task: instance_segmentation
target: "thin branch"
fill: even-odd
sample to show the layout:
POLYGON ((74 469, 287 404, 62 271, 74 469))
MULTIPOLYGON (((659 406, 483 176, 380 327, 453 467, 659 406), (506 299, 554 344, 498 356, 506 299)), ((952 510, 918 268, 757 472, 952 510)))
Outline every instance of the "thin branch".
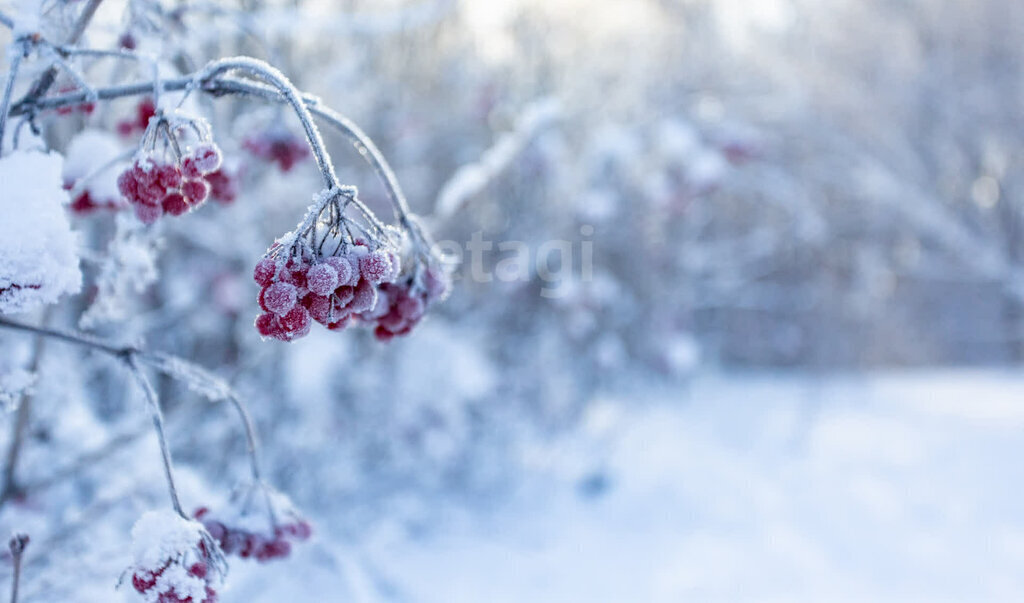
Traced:
POLYGON ((2 101, 0 101, 0 154, 2 154, 2 146, 4 138, 4 132, 8 116, 14 85, 24 53, 23 50, 14 54, 11 60, 11 65, 5 85, 2 101))
MULTIPOLYGON (((408 203, 393 171, 381 152, 367 135, 349 119, 328 108, 321 106, 317 98, 301 94, 301 101, 310 114, 322 120, 348 138, 360 154, 373 168, 384 188, 400 222, 407 227, 411 224, 408 203)), ((201 72, 184 76, 159 80, 150 80, 96 89, 90 92, 78 91, 37 99, 25 98, 14 104, 10 111, 11 117, 39 110, 52 109, 98 100, 108 100, 154 93, 157 88, 163 91, 181 91, 194 87, 201 72)), ((200 83, 200 90, 213 96, 234 95, 254 96, 272 102, 290 102, 279 90, 264 84, 227 77, 210 77, 200 83)), ((356 200, 355 204, 362 211, 369 211, 361 201, 356 200)))
MULTIPOLYGON (((226 385, 221 386, 222 381, 199 366, 169 355, 147 352, 133 346, 117 346, 83 334, 24 324, 0 317, 0 327, 36 334, 41 337, 53 338, 107 354, 125 361, 142 387, 150 406, 162 452, 169 485, 176 511, 180 509, 171 473, 170 454, 164 437, 163 422, 152 386, 140 369, 138 361, 145 362, 163 373, 188 384, 183 372, 174 368, 186 365, 189 371, 198 372, 197 376, 225 391, 217 396, 218 399, 227 399, 236 411, 244 430, 253 481, 261 484, 262 478, 259 460, 259 445, 257 433, 250 416, 241 399, 226 385)), ((134 437, 131 433, 111 441, 111 447, 121 440, 127 441, 134 437)), ((8 491, 14 492, 13 485, 6 488, 3 497, 9 497, 8 491)), ((106 454, 108 446, 92 454, 106 454)), ((46 485, 52 478, 32 486, 46 485)), ((9 467, 14 465, 9 461, 9 467)))
POLYGON ((256 432, 250 415, 242 402, 235 394, 229 395, 229 401, 235 409, 243 425, 245 433, 252 477, 254 482, 258 483, 262 483, 262 474, 259 461, 259 446, 256 432))
POLYGON ((19 587, 22 557, 30 539, 28 535, 23 533, 15 533, 9 541, 9 549, 12 557, 13 565, 13 569, 11 599, 11 603, 17 603, 19 587))
MULTIPOLYGON (((89 0, 79 16, 68 38, 65 42, 65 45, 73 45, 77 43, 93 18, 98 7, 103 0, 89 0)), ((36 82, 25 97, 25 100, 39 99, 47 92, 56 80, 58 69, 55 65, 51 65, 36 82)))
POLYGON ((0 327, 21 331, 56 339, 101 351, 116 357, 126 357, 140 350, 132 346, 116 346, 87 335, 50 328, 24 324, 0 317, 0 327))
POLYGON ((215 79, 218 75, 232 71, 240 71, 258 78, 273 86, 283 99, 291 105, 303 127, 325 182, 325 187, 329 190, 339 189, 340 185, 324 144, 322 137, 314 122, 303 96, 284 74, 272 66, 262 61, 248 57, 234 57, 214 61, 196 75, 196 81, 205 82, 215 79))
MULTIPOLYGON (((18 486, 16 476, 19 460, 31 414, 33 396, 29 393, 23 393, 17 408, 15 421, 11 428, 11 438, 7 453, 6 461, 3 472, 2 490, 0 490, 0 506, 5 503, 23 490, 18 486)), ((40 335, 34 339, 29 369, 34 373, 38 371, 43 353, 46 338, 40 335)), ((43 323, 47 322, 51 311, 45 311, 43 319, 43 323)))
POLYGON ((165 435, 163 417, 156 392, 151 383, 142 371, 134 354, 129 354, 125 360, 133 375, 142 389, 148 403, 161 452, 161 456, 173 508, 182 518, 189 519, 183 510, 180 501, 174 479, 171 453, 165 435))

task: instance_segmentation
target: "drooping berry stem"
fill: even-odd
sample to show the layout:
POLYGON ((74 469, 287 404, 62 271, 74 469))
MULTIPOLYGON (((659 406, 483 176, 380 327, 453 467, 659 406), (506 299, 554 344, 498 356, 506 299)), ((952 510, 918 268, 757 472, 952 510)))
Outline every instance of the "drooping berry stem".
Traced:
POLYGON ((324 180, 325 186, 328 190, 340 189, 340 184, 328 155, 321 135, 300 92, 282 72, 265 62, 249 57, 234 57, 213 61, 199 73, 196 79, 201 82, 209 81, 221 74, 231 71, 241 71, 261 79, 274 87, 287 102, 291 105, 302 125, 324 180))
POLYGON ((261 472, 259 461, 259 444, 256 432, 250 415, 241 400, 236 395, 230 394, 229 399, 239 416, 244 428, 247 444, 247 448, 253 481, 257 483, 262 483, 261 472))
MULTIPOLYGON (((142 386, 153 411, 155 407, 154 420, 167 474, 175 510, 181 512, 171 472, 170 453, 164 438, 162 414, 156 401, 156 395, 149 381, 139 369, 138 361, 142 360, 159 368, 168 357, 164 355, 147 352, 131 346, 116 346, 83 334, 24 324, 0 317, 0 327, 36 334, 42 338, 53 338, 105 353, 125 361, 142 386)), ((259 440, 253 423, 243 401, 232 390, 226 396, 238 414, 245 433, 253 482, 262 483, 262 474, 259 462, 259 440)), ((5 492, 1 496, 8 497, 11 493, 5 492)))
POLYGON ((142 371, 134 354, 129 354, 125 360, 132 373, 141 387, 147 400, 161 451, 161 457, 169 490, 172 506, 182 518, 189 519, 182 508, 178 495, 174 479, 172 461, 170 450, 166 440, 163 423, 163 416, 156 393, 151 383, 142 371))

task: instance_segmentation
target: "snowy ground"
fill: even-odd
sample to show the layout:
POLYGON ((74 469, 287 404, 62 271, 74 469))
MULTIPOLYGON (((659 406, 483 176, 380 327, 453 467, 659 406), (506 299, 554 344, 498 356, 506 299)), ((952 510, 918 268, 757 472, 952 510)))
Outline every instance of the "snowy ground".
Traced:
POLYGON ((320 540, 276 572, 236 563, 225 601, 408 601, 413 603, 768 601, 1018 601, 1024 599, 1024 397, 1024 375, 959 371, 815 379, 804 377, 704 377, 684 392, 659 392, 600 403, 587 423, 587 434, 532 450, 527 461, 533 468, 517 498, 501 508, 445 520, 429 533, 413 536, 385 525, 359 546, 339 547, 320 540))

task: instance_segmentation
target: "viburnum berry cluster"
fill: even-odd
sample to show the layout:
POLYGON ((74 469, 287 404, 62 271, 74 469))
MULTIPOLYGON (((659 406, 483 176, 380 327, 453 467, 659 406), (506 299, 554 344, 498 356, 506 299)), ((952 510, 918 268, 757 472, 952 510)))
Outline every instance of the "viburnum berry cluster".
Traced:
POLYGON ((288 172, 298 163, 310 157, 310 151, 306 142, 286 129, 279 127, 273 126, 248 137, 243 142, 243 147, 256 157, 268 162, 276 163, 283 172, 288 172))
MULTIPOLYGON (((205 120, 177 115, 168 116, 159 111, 150 121, 133 163, 119 176, 117 184, 121 193, 133 206, 136 215, 144 224, 152 224, 165 214, 176 216, 184 214, 205 202, 211 193, 210 176, 218 173, 222 162, 222 152, 212 140, 209 127, 205 120)), ((222 188, 218 175, 213 179, 222 188)))
POLYGON ((440 262, 433 256, 418 232, 403 232, 390 227, 381 227, 363 205, 358 205, 372 226, 364 229, 343 214, 345 207, 356 202, 354 189, 326 196, 295 233, 291 233, 276 243, 256 265, 253 278, 260 287, 258 302, 263 312, 254 323, 262 337, 291 341, 308 334, 314 321, 335 332, 357 323, 373 325, 376 336, 382 340, 409 333, 431 304, 443 299, 448 289, 449 279, 440 262), (352 236, 353 228, 362 231, 360 236, 352 236))
POLYGON ((215 587, 219 585, 226 569, 226 564, 216 542, 199 522, 186 519, 171 511, 153 511, 143 515, 132 529, 134 563, 129 569, 132 587, 142 595, 146 603, 214 603, 218 600, 215 587))
POLYGON ((233 511, 216 513, 207 507, 201 507, 194 512, 195 519, 201 522, 220 546, 224 554, 264 562, 287 557, 291 552, 293 543, 308 540, 312 534, 312 529, 308 521, 301 517, 286 497, 264 485, 251 485, 243 490, 243 495, 234 497, 233 511))

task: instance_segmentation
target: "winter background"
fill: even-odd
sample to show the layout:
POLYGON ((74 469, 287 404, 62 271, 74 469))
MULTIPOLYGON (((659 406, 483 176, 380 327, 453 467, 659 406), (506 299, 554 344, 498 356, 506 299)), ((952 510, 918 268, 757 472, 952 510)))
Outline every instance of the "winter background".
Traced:
MULTIPOLYGON (((878 601, 1016 601, 1024 597, 1024 464, 1024 213, 1024 4, 1005 0, 235 0, 220 2, 109 0, 101 3, 80 44, 110 50, 127 32, 170 78, 219 57, 249 55, 273 63, 299 87, 363 126, 392 164, 414 211, 458 264, 452 294, 409 335, 381 344, 365 329, 314 332, 292 344, 260 340, 252 268, 273 240, 294 226, 321 184, 308 156, 287 171, 256 156, 244 142, 265 131, 302 136, 294 116, 258 100, 192 95, 186 107, 209 120, 239 187, 236 199, 145 227, 119 205, 114 169, 89 180, 94 207, 31 209, 59 177, 73 183, 138 144, 139 132, 117 132, 136 115, 138 97, 37 115, 38 136, 11 118, 0 166, 0 248, 52 259, 53 266, 0 264, 0 275, 37 268, 57 295, 26 308, 5 306, 1 317, 79 331, 184 357, 230 382, 248 406, 259 432, 265 476, 313 525, 313 538, 268 564, 232 558, 220 601, 485 602, 878 601), (17 164, 13 132, 20 146, 45 145, 64 160, 17 164)), ((117 580, 132 561, 132 527, 144 512, 167 507, 160 455, 141 391, 111 357, 0 327, 0 453, 20 434, 17 466, 6 453, 0 533, 28 532, 19 601, 138 601, 139 593, 117 580)), ((245 442, 226 402, 210 402, 175 379, 155 374, 185 508, 223 504, 246 474, 245 442)), ((0 1, 1 12, 52 37, 66 35, 88 0, 0 1)), ((385 218, 390 210, 372 169, 343 137, 324 131, 338 175, 385 218)), ((153 78, 144 64, 77 58, 69 61, 92 87, 153 78)), ((19 99, 49 63, 38 58, 23 65, 13 93, 19 99)), ((0 27, 7 73, 18 50, 8 28, 0 27)), ((52 93, 81 85, 62 71, 52 93)), ((10 555, 0 562, 0 581, 11 583, 10 555)))

